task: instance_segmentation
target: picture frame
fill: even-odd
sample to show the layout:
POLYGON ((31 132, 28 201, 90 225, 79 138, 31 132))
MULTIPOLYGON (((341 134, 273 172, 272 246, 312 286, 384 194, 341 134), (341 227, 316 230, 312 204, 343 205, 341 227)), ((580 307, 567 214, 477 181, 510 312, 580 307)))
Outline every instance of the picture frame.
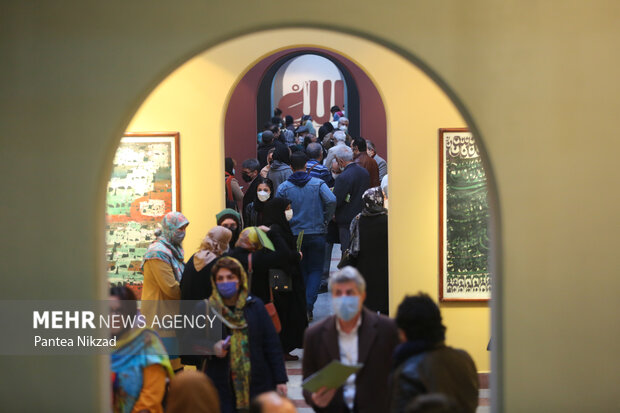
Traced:
POLYGON ((491 299, 491 277, 488 271, 489 240, 488 233, 489 213, 487 180, 480 154, 473 135, 467 128, 440 128, 439 133, 439 300, 443 302, 458 301, 485 302, 491 299))
POLYGON ((137 298, 141 297, 143 277, 141 266, 143 257, 148 247, 156 238, 154 233, 164 215, 170 211, 181 211, 180 160, 180 132, 126 132, 120 142, 113 163, 113 168, 107 189, 106 216, 106 255, 108 280, 111 285, 126 285, 133 290, 137 298))

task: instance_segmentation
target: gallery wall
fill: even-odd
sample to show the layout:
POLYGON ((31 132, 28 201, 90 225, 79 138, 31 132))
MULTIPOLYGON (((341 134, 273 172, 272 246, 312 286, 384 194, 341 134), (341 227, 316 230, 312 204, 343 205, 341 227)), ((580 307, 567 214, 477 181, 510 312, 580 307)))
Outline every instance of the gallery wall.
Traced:
MULTIPOLYGON (((608 0, 538 2, 477 0, 416 1, 385 3, 341 0, 339 7, 347 13, 332 12, 333 2, 318 0, 311 6, 322 13, 286 13, 306 9, 309 3, 293 0, 230 3, 187 0, 107 1, 68 0, 63 2, 2 2, 0 6, 0 90, 0 172, 5 178, 0 209, 3 217, 1 299, 97 298, 105 295, 104 239, 105 187, 118 141, 143 101, 164 78, 190 58, 223 41, 255 31, 287 26, 327 28, 360 35, 387 45, 417 63, 435 77, 466 112, 465 119, 480 132, 489 153, 498 192, 501 253, 497 261, 502 277, 494 304, 494 380, 502 385, 492 389, 496 411, 617 411, 620 368, 615 343, 620 341, 618 325, 620 280, 617 259, 618 195, 617 138, 612 129, 620 109, 620 84, 617 80, 620 3, 608 0)), ((0 364, 7 373, 1 378, 0 395, 4 411, 106 411, 110 392, 106 357, 1 357, 0 364)))
MULTIPOLYGON (((191 220, 184 245, 188 255, 198 246, 202 238, 215 222, 214 215, 223 208, 222 165, 223 136, 222 121, 225 114, 228 93, 245 70, 264 55, 285 46, 310 43, 320 37, 319 46, 343 44, 342 53, 354 60, 374 80, 386 106, 388 129, 390 216, 389 238, 390 246, 390 305, 392 313, 405 295, 423 291, 438 299, 438 129, 444 127, 465 127, 465 123, 452 103, 431 79, 410 63, 384 47, 356 37, 332 32, 290 29, 264 32, 241 37, 217 46, 197 56, 170 75, 146 100, 128 127, 128 131, 178 130, 181 134, 181 164, 182 212, 191 220)), ((479 371, 488 372, 490 368, 489 354, 486 349, 490 335, 490 312, 487 303, 450 304, 442 305, 448 344, 467 350, 473 356, 479 371)))

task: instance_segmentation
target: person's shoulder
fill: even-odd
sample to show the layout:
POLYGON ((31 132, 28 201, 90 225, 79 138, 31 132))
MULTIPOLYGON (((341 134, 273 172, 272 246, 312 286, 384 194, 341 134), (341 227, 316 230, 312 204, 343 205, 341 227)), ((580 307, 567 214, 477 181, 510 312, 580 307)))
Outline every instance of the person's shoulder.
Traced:
POLYGON ((323 180, 315 176, 310 176, 310 179, 308 183, 314 186, 319 186, 324 183, 325 183, 323 180))
POLYGON ((322 335, 327 329, 334 328, 335 330, 335 316, 332 315, 322 320, 318 321, 311 325, 306 329, 306 333, 307 337, 314 337, 322 335))
POLYGON ((296 186, 287 180, 286 180, 279 184, 277 191, 276 189, 276 194, 286 190, 290 188, 296 186))
POLYGON ((372 324, 375 324, 381 329, 392 331, 397 331, 397 327, 395 321, 389 317, 382 314, 377 313, 364 307, 363 320, 372 324))

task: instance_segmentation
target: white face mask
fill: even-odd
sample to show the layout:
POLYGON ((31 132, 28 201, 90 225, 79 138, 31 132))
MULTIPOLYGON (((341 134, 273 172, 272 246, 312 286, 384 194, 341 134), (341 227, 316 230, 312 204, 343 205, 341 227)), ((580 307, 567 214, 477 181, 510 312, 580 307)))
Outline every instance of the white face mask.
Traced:
POLYGON ((384 208, 387 209, 388 209, 388 199, 384 199, 384 208))
POLYGON ((349 128, 345 125, 339 125, 339 129, 344 132, 346 133, 348 129, 349 128))
POLYGON ((233 167, 232 171, 232 175, 235 175, 236 173, 235 169, 233 167))
POLYGON ((292 219, 293 215, 293 210, 291 209, 289 209, 284 211, 287 221, 290 221, 292 219))
POLYGON ((258 191, 257 194, 258 199, 262 202, 264 202, 268 200, 270 196, 270 193, 266 191, 258 191))

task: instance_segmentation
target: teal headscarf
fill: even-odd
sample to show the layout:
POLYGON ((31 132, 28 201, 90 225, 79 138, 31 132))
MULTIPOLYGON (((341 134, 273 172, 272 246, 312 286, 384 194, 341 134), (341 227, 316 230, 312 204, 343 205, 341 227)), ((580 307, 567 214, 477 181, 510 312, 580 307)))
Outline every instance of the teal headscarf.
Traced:
POLYGON ((156 332, 148 329, 130 330, 125 337, 120 338, 117 347, 111 355, 111 370, 114 375, 113 386, 113 412, 130 413, 138 399, 143 386, 143 369, 151 365, 159 364, 164 368, 171 379, 174 375, 166 350, 156 332))
POLYGON ((161 223, 161 231, 156 232, 157 238, 149 247, 143 259, 142 268, 147 260, 154 259, 160 260, 169 264, 173 269, 176 280, 180 282, 184 268, 184 251, 181 245, 173 242, 173 238, 176 231, 185 225, 190 224, 187 219, 181 212, 169 212, 164 217, 161 223))

